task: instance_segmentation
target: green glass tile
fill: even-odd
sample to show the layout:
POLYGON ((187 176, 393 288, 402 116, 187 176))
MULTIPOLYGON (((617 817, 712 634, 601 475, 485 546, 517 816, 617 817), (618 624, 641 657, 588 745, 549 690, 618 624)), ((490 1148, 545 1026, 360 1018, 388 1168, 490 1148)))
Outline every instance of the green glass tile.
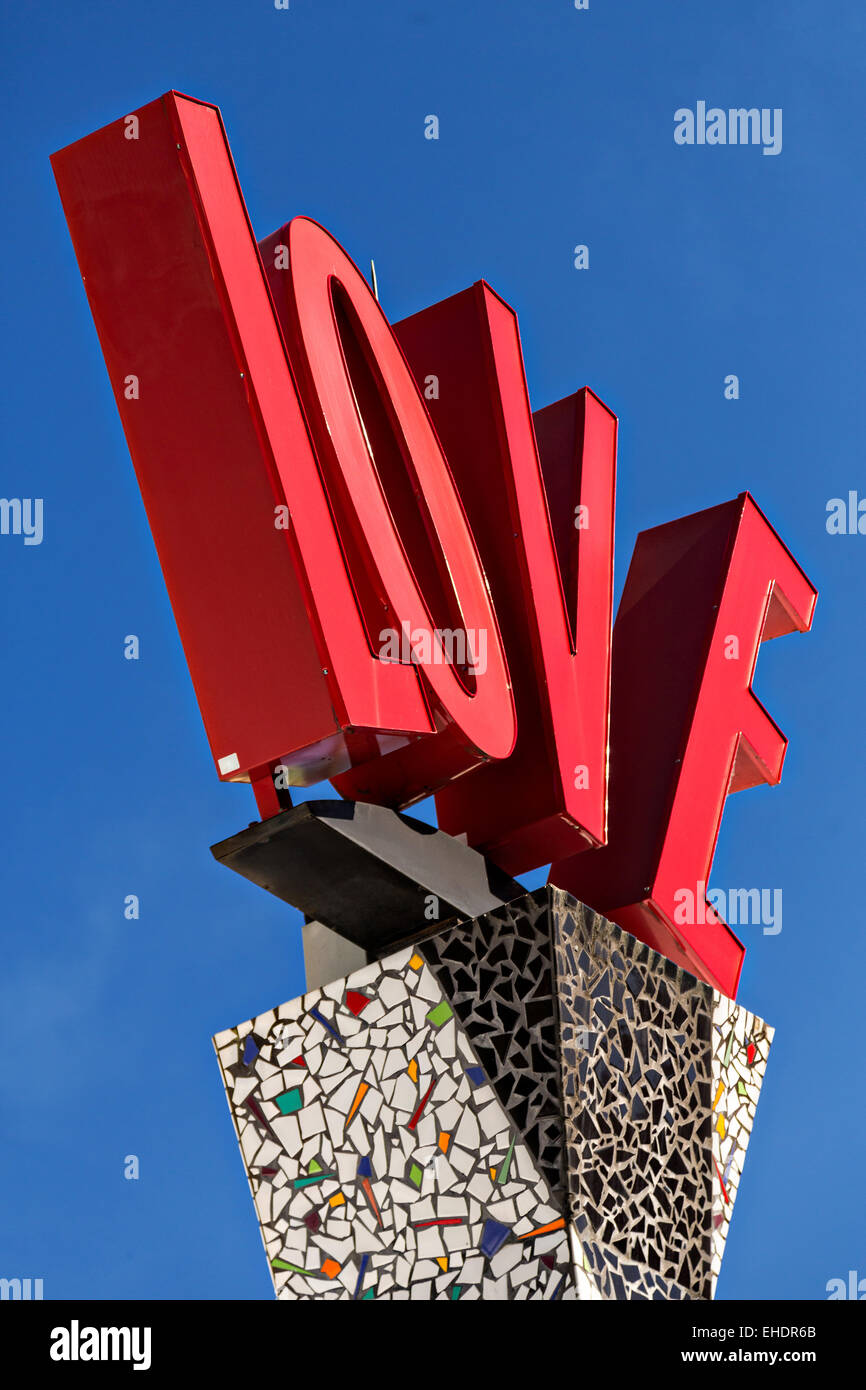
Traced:
POLYGON ((367 1301, 375 1299, 375 1289, 370 1287, 362 1296, 361 1301, 367 1301))
POLYGON ((446 1000, 442 1000, 439 1004, 433 1007, 426 1016, 428 1022, 430 1022, 434 1027, 439 1028, 449 1020, 452 1016, 452 1009, 446 1000))
POLYGON ((738 1081, 737 1088, 738 1094, 744 1097, 748 1096, 745 1084, 743 1081, 738 1081))
POLYGON ((300 1088, 294 1088, 276 1097, 276 1102, 280 1111, 284 1115, 289 1115, 299 1110, 303 1107, 303 1102, 300 1088))
POLYGON ((460 1295, 461 1291, 461 1286, 455 1285, 452 1290, 451 1301, 455 1301, 459 1300, 460 1295))
POLYGON ((417 1164, 413 1163, 409 1172, 409 1179, 415 1186, 420 1188, 423 1174, 421 1169, 417 1164))
POLYGON ((308 1173, 318 1173, 322 1172, 321 1166, 316 1159, 312 1159, 308 1166, 308 1173))
POLYGON ((724 1058, 723 1064, 726 1068, 729 1064, 735 1036, 733 1024, 731 1024, 727 1046, 724 1058))
POLYGON ((292 1185, 296 1190, 322 1181, 334 1175, 326 1173, 320 1173, 309 1176, 295 1179, 292 1185))
POLYGON ((296 1265, 279 1259, 275 1259, 271 1261, 272 1268, 276 1270, 295 1272, 304 1275, 310 1275, 312 1272, 296 1265))
POLYGON ((497 1175, 496 1182, 503 1185, 507 1180, 513 1153, 515 1140, 513 1137, 504 1160, 497 1175))

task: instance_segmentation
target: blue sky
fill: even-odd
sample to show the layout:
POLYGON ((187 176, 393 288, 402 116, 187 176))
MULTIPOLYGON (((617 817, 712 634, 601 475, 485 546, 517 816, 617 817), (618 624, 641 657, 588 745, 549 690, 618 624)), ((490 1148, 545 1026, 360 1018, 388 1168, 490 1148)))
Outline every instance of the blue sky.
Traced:
POLYGON ((750 927, 740 1000, 778 1028, 719 1286, 720 1298, 824 1298, 827 1280, 865 1269, 862 987, 866 966, 860 899, 863 858, 863 615, 866 536, 828 536, 826 501, 866 487, 864 463, 862 111, 866 15, 861 5, 735 0, 716 8, 598 0, 579 13, 569 0, 376 0, 293 0, 287 12, 264 0, 153 0, 146 6, 49 2, 4 9, 5 94, 6 438, 0 493, 45 499, 42 545, 2 535, 4 965, 0 985, 0 1183, 0 1276, 43 1277, 46 1297, 269 1298, 270 1282, 209 1036, 302 991, 299 915, 213 862, 208 847, 256 817, 251 791, 218 784, 49 166, 48 154, 174 87, 220 105, 257 236, 304 212, 326 224, 363 268, 375 256, 382 305, 395 320, 484 277, 518 310, 534 407, 589 384, 620 417, 616 576, 619 592, 637 531, 750 490, 821 592, 813 633, 768 644, 760 657, 755 690, 791 740, 783 784, 730 799, 711 883, 783 888, 783 932, 769 937, 750 927), (697 104, 783 108, 783 151, 674 144, 674 110, 697 104), (123 637, 139 635, 141 660, 123 660, 123 637), (139 1155, 141 1179, 123 1180, 124 1155, 139 1155), (124 897, 140 896, 140 920, 124 920, 124 897), (440 140, 423 139, 427 114, 440 116, 440 140), (589 246, 589 270, 573 269, 575 244, 589 246), (739 376, 740 400, 724 400, 724 377, 739 376))

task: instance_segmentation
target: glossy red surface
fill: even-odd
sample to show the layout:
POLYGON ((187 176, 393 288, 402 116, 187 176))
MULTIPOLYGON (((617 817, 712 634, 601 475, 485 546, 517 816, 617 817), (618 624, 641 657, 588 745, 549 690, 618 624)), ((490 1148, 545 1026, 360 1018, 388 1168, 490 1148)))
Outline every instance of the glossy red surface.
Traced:
POLYGON ((761 641, 811 627, 817 593, 752 498, 746 492, 734 500, 642 533, 637 540, 613 634, 609 844, 601 849, 553 864, 549 879, 729 995, 735 995, 744 953, 743 945, 705 900, 696 902, 691 921, 683 921, 683 892, 702 897, 709 877, 726 797, 731 792, 780 779, 787 741, 751 689, 761 641))
POLYGON ((532 415, 515 312, 483 281, 391 327, 363 277, 334 238, 310 218, 298 217, 256 244, 217 108, 171 92, 139 110, 136 140, 126 117, 57 153, 52 163, 219 776, 252 783, 263 819, 282 809, 275 768, 294 786, 331 778, 343 796, 401 807, 436 791, 440 827, 467 840, 514 875, 553 860, 551 880, 728 994, 735 994, 744 947, 704 899, 725 800, 730 791, 779 780, 787 742, 750 688, 761 641, 810 626, 817 593, 748 494, 639 536, 610 646, 617 422, 588 387, 532 415), (683 891, 695 898, 691 919, 681 913, 683 891))

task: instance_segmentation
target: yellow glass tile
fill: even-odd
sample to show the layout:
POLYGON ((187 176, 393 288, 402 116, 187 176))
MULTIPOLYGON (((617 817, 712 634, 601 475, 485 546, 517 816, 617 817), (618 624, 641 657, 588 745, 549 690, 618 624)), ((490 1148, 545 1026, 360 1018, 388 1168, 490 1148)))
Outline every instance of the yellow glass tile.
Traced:
POLYGON ((492 1167, 488 1170, 490 1171, 491 1181, 495 1182, 496 1176, 496 1169, 492 1167))
POLYGON ((725 1137, 725 1123, 724 1116, 720 1114, 717 1121, 715 1128, 723 1140, 725 1137))
POLYGON ((439 1265, 443 1272, 448 1272, 448 1257, 436 1257, 436 1261, 439 1265))
POLYGON ((413 1082, 417 1082, 418 1074, 418 1067, 417 1060, 413 1058, 410 1062, 407 1070, 413 1082))
POLYGON ((714 1112, 724 1092, 724 1083, 720 1081, 717 1093, 713 1105, 712 1109, 714 1112))
POLYGON ((409 966, 414 970, 419 971, 422 967, 424 962, 422 957, 418 953, 414 953, 409 962, 409 966))
POLYGON ((345 1204, 345 1199, 342 1193, 337 1193, 329 1199, 329 1204, 331 1208, 335 1208, 341 1205, 345 1204))

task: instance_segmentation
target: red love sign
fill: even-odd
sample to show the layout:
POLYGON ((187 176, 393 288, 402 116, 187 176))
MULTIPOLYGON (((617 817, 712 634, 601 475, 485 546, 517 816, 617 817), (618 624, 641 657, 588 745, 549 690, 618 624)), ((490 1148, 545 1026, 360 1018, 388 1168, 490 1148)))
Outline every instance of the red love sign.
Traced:
POLYGON ((750 691, 760 641, 811 625, 816 592, 748 494, 639 536, 611 644, 616 419, 589 389, 532 414, 515 313, 484 281, 393 326, 341 245, 316 222, 302 216, 256 244, 219 114, 213 106, 171 93, 55 154, 54 170, 218 772, 223 779, 252 782, 263 818, 281 809, 274 770, 297 786, 330 778, 344 796, 402 808, 435 792, 440 827, 469 841, 514 875, 554 860, 550 878, 732 996, 736 989, 744 948, 711 908, 694 923, 677 921, 676 896, 683 887, 707 882, 726 793, 780 776, 786 741, 750 691))

